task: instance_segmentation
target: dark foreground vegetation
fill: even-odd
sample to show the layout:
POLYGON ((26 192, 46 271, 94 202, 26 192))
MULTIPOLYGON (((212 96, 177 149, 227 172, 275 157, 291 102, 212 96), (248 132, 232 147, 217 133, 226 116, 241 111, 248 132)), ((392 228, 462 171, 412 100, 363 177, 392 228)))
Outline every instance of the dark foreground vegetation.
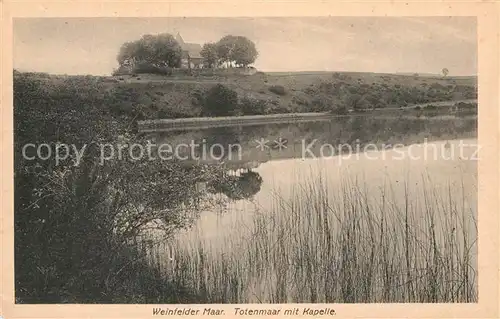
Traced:
MULTIPOLYGON (((162 228, 169 229, 186 227, 200 209, 197 199, 196 180, 210 180, 212 173, 210 168, 184 167, 173 161, 124 160, 108 161, 102 166, 99 162, 99 149, 95 143, 142 142, 133 135, 133 109, 128 113, 116 112, 121 100, 104 92, 102 86, 92 78, 68 78, 60 82, 36 80, 29 76, 14 76, 15 161, 15 285, 16 301, 22 303, 52 303, 81 302, 85 303, 182 302, 194 301, 188 291, 172 282, 161 281, 157 273, 145 264, 145 252, 138 249, 133 243, 141 228, 155 220, 163 221, 162 228), (89 145, 79 166, 75 166, 76 157, 71 156, 57 165, 53 157, 48 160, 27 160, 22 156, 23 148, 28 143, 39 145, 46 142, 54 153, 59 143, 81 147, 89 145)), ((33 148, 25 154, 29 157, 36 155, 33 148)))

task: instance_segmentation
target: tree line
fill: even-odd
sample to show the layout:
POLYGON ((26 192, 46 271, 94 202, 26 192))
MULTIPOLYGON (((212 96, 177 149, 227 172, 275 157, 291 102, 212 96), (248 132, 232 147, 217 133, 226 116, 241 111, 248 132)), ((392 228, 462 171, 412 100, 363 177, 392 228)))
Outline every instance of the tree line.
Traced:
MULTIPOLYGON (((147 34, 134 41, 124 43, 121 47, 117 56, 117 60, 120 68, 127 67, 137 67, 143 69, 146 67, 153 68, 177 68, 181 67, 182 53, 182 48, 174 36, 168 33, 162 33, 155 35, 147 34)), ((203 63, 204 67, 214 68, 221 67, 246 67, 255 62, 258 56, 258 52, 254 42, 243 36, 226 35, 216 42, 209 42, 204 44, 200 53, 203 59, 203 63)))
POLYGON ((243 36, 226 35, 217 42, 213 42, 205 43, 202 48, 201 55, 205 64, 210 67, 218 67, 222 65, 246 67, 254 62, 259 55, 254 42, 243 36))

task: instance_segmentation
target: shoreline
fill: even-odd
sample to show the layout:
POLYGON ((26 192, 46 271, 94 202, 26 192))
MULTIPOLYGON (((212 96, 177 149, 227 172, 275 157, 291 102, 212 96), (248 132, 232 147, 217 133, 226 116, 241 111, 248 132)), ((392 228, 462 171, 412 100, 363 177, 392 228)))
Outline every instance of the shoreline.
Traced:
MULTIPOLYGON (((358 113, 340 114, 334 114, 326 112, 308 113, 289 113, 262 115, 229 116, 223 117, 201 117, 170 119, 161 119, 137 121, 138 133, 149 133, 173 131, 206 129, 220 127, 243 126, 253 126, 269 124, 298 123, 302 122, 323 121, 328 121, 337 118, 344 118, 360 116, 367 116, 400 117, 404 116, 408 117, 423 118, 443 116, 448 116, 459 117, 460 115, 470 117, 477 117, 477 114, 452 113, 443 111, 431 112, 423 112, 415 114, 408 114, 407 111, 413 111, 413 109, 404 109, 398 110, 394 113, 388 114, 383 110, 378 110, 362 111, 358 113)), ((390 112, 396 110, 386 110, 390 112)))

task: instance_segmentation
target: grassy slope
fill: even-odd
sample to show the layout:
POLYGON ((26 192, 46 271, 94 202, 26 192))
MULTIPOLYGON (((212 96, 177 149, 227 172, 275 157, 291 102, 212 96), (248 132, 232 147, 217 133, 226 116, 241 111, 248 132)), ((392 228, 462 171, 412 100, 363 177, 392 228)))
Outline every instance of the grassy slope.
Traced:
MULTIPOLYGON (((383 95, 385 99, 391 99, 404 90, 418 89, 423 95, 425 102, 448 100, 460 100, 474 98, 470 93, 476 91, 477 77, 448 77, 414 76, 394 74, 311 72, 285 73, 264 73, 260 72, 251 76, 175 77, 168 77, 157 75, 142 74, 136 77, 128 76, 102 77, 85 77, 102 83, 104 88, 114 96, 116 101, 121 103, 124 112, 138 105, 143 114, 142 118, 152 119, 159 118, 171 118, 199 116, 201 112, 200 97, 217 83, 222 83, 237 92, 240 100, 245 97, 265 101, 266 105, 265 113, 327 111, 346 104, 347 95, 359 93, 369 99, 368 106, 378 103, 383 95), (274 93, 268 89, 273 86, 282 86, 286 92, 282 95, 274 93), (431 98, 425 94, 430 91, 437 92, 431 98)), ((33 74, 34 77, 45 79, 55 85, 69 77, 38 74, 33 74)), ((380 107, 400 107, 402 102, 410 99, 398 97, 399 101, 388 103, 383 101, 380 107)), ((407 101, 410 105, 414 101, 407 101)))
MULTIPOLYGON (((468 87, 475 91, 476 83, 476 77, 441 78, 437 77, 416 77, 412 76, 368 73, 343 73, 317 72, 315 73, 288 73, 268 74, 260 73, 250 76, 214 77, 194 78, 188 77, 172 80, 161 76, 141 75, 139 80, 135 78, 125 78, 116 85, 131 87, 151 97, 154 101, 171 110, 190 116, 194 116, 201 111, 193 97, 204 92, 218 82, 226 85, 237 92, 240 98, 247 97, 267 101, 268 113, 293 112, 322 111, 320 104, 333 105, 342 105, 344 98, 332 87, 339 86, 354 90, 362 86, 369 91, 381 90, 384 86, 393 92, 401 88, 419 88, 424 90, 434 85, 443 87, 443 91, 453 91, 454 86, 468 87), (282 86, 286 89, 284 96, 273 93, 268 89, 273 86, 282 86)), ((454 92, 450 95, 436 100, 457 100, 469 98, 461 92, 454 92)))

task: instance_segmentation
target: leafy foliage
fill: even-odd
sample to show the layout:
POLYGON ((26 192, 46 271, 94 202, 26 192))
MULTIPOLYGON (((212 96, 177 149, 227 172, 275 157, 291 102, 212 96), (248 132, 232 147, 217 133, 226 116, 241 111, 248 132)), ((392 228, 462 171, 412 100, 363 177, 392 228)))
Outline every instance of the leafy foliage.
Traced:
POLYGON ((204 65, 205 65, 212 68, 217 66, 218 60, 217 45, 214 43, 205 43, 200 53, 203 58, 204 65))
MULTIPOLYGON (((165 33, 155 35, 148 34, 135 41, 124 43, 121 47, 117 57, 119 65, 118 69, 114 71, 115 75, 147 73, 170 75, 172 74, 171 68, 177 68, 181 66, 182 50, 180 45, 171 34, 165 33)), ((258 55, 255 43, 243 36, 237 36, 229 35, 222 38, 216 43, 205 43, 200 53, 203 58, 205 66, 211 68, 217 67, 221 63, 225 63, 231 66, 235 65, 245 67, 254 62, 258 55)))
POLYGON ((217 84, 207 92, 203 102, 203 106, 205 115, 212 116, 227 116, 233 114, 237 110, 238 106, 238 96, 236 92, 225 86, 221 84, 217 84))
POLYGON ((127 42, 123 44, 117 57, 118 62, 120 66, 128 65, 136 68, 139 64, 143 67, 148 66, 159 68, 166 67, 180 67, 182 51, 181 47, 172 35, 167 33, 162 34, 154 35, 144 35, 138 40, 131 42, 127 42))
POLYGON ((229 176, 223 179, 222 178, 222 182, 215 183, 211 183, 210 187, 212 192, 216 192, 225 194, 229 198, 235 200, 247 199, 252 197, 260 191, 263 180, 259 173, 251 171, 243 172, 240 176, 229 176))
POLYGON ((130 124, 134 118, 134 112, 117 114, 110 104, 114 95, 106 91, 98 79, 90 77, 53 78, 48 81, 21 74, 14 76, 14 84, 15 224, 15 265, 16 297, 19 302, 132 302, 143 301, 158 302, 158 298, 171 299, 172 284, 153 280, 159 275, 144 264, 144 254, 132 244, 145 228, 153 228, 166 234, 178 228, 189 227, 200 207, 200 195, 194 186, 198 180, 209 180, 214 173, 212 168, 187 167, 175 161, 149 160, 148 156, 137 160, 118 157, 102 162, 100 145, 146 144, 143 138, 132 133, 130 124), (86 149, 79 163, 73 154, 57 164, 53 157, 47 160, 29 159, 22 155, 24 145, 47 143, 53 153, 57 150, 58 142, 86 149))
POLYGON ((236 65, 247 66, 254 62, 258 56, 258 52, 254 43, 246 37, 240 36, 227 35, 219 40, 216 44, 217 54, 221 62, 225 62, 231 65, 231 64, 235 63, 236 65))
POLYGON ((280 85, 271 85, 268 90, 271 92, 281 96, 286 95, 286 91, 284 87, 280 85))
POLYGON ((256 115, 265 114, 267 107, 267 103, 266 101, 248 97, 245 97, 241 99, 239 108, 243 115, 256 115))

